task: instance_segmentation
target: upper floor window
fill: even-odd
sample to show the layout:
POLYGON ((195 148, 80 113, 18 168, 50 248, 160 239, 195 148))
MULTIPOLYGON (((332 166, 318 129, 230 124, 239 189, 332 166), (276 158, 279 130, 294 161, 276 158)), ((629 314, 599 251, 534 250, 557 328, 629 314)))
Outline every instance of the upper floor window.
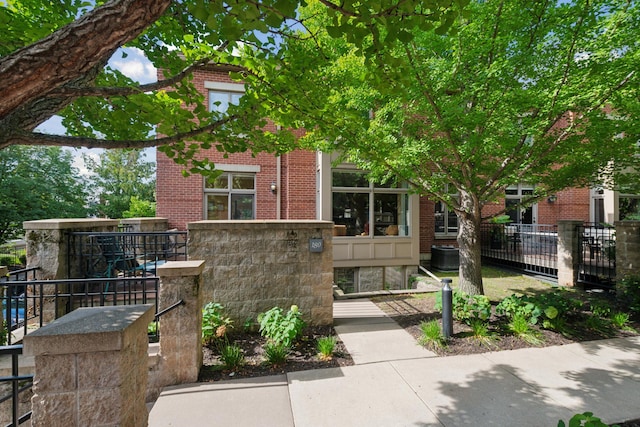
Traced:
POLYGON ((409 218, 409 196, 406 184, 399 183, 395 181, 382 184, 375 184, 369 181, 365 173, 360 171, 336 169, 332 171, 332 217, 334 222, 342 232, 338 231, 339 235, 352 236, 410 236, 409 218))
POLYGON ((213 82, 205 82, 205 88, 208 89, 209 101, 208 103, 209 111, 214 112, 225 113, 228 109, 230 105, 238 105, 240 100, 244 93, 244 85, 235 83, 213 82))
POLYGON ((214 220, 246 220, 255 219, 255 174, 251 173, 240 173, 226 172, 215 178, 205 178, 205 219, 214 220))

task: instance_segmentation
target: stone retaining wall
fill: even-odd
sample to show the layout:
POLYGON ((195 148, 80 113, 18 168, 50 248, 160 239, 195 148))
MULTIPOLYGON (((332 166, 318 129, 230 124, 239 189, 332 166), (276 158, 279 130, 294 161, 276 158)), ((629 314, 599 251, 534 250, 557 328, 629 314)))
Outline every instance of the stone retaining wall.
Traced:
POLYGON ((298 305, 307 322, 314 325, 330 325, 333 321, 333 301, 332 292, 333 270, 332 243, 333 222, 325 221, 202 221, 188 224, 189 238, 189 259, 206 260, 203 276, 203 302, 215 301, 224 305, 229 316, 240 326, 248 319, 255 319, 258 314, 276 306, 287 309, 294 304, 298 305), (311 238, 322 243, 322 251, 313 252, 310 245, 311 238))

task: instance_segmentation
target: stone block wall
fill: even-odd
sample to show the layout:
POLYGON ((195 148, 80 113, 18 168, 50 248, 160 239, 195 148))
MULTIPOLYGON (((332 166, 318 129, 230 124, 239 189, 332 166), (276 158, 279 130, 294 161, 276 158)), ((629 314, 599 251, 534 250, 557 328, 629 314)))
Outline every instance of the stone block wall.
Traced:
POLYGON ((258 314, 276 306, 287 309, 294 304, 298 305, 308 323, 314 325, 330 325, 333 321, 333 298, 332 293, 333 271, 332 241, 333 223, 328 221, 202 221, 188 224, 189 238, 189 259, 205 260, 203 276, 203 302, 215 301, 224 305, 228 314, 237 325, 242 325, 248 318, 255 319, 258 314), (310 239, 322 239, 323 247, 322 252, 310 252, 310 239))
POLYGON ((35 367, 32 426, 147 426, 148 414, 145 402, 147 383, 148 345, 147 326, 153 318, 153 306, 128 306, 81 308, 27 335, 24 340, 24 353, 35 357, 35 367))

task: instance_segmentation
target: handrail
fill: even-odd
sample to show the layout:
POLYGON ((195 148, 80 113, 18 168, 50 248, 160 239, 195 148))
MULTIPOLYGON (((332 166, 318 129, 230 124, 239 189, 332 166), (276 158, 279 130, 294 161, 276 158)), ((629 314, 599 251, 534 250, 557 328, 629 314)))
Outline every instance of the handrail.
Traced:
POLYGON ((11 394, 1 399, 0 403, 10 399, 12 400, 12 423, 7 425, 7 427, 13 426, 17 426, 22 423, 31 418, 32 413, 31 411, 21 416, 18 415, 19 407, 19 393, 32 387, 33 381, 33 375, 19 375, 19 360, 18 356, 23 353, 23 346, 21 345, 0 346, 0 355, 10 354, 12 358, 12 375, 8 377, 0 377, 0 382, 12 382, 12 390, 11 394), (31 381, 26 385, 19 388, 19 381, 31 381))
POLYGON ((419 265, 419 269, 427 274, 434 279, 439 282, 441 282, 441 279, 439 278, 434 274, 425 268, 423 266, 419 265))
POLYGON ((177 302, 166 308, 158 312, 155 316, 155 320, 157 320, 163 315, 171 311, 179 306, 183 305, 186 303, 182 299, 177 302))

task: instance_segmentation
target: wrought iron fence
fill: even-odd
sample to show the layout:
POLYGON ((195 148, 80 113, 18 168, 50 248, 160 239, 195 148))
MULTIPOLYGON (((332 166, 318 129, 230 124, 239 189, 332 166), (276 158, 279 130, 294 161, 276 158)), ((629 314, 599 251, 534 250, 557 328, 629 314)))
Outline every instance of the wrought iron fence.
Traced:
POLYGON ((168 261, 186 260, 187 252, 187 233, 179 231, 168 231, 166 232, 74 232, 69 234, 67 254, 68 276, 76 278, 81 277, 127 277, 155 275, 156 268, 168 261))
POLYGON ((32 414, 30 410, 22 415, 20 412, 20 394, 30 390, 33 384, 33 375, 19 375, 19 357, 23 349, 22 345, 16 345, 14 346, 0 346, 0 356, 10 355, 12 360, 11 367, 11 375, 0 377, 0 383, 9 383, 11 387, 8 394, 0 396, 0 404, 11 399, 12 403, 11 423, 7 426, 17 426, 29 420, 32 414))
POLYGON ((5 266, 9 268, 9 270, 14 270, 23 268, 26 264, 26 246, 24 241, 19 240, 8 242, 0 245, 0 266, 5 266))
POLYGON ((557 225, 531 224, 499 224, 483 223, 481 227, 481 254, 484 262, 510 267, 532 273, 553 277, 557 277, 557 225))
POLYGON ((80 307, 87 307, 144 304, 155 304, 155 312, 158 313, 158 278, 154 276, 131 277, 49 280, 7 281, 0 283, 2 294, 3 314, 6 319, 6 342, 10 344, 21 339, 32 328, 40 327, 80 307))
POLYGON ((576 234, 578 239, 579 257, 578 282, 584 285, 591 287, 610 289, 615 287, 616 267, 616 247, 615 230, 614 226, 598 223, 585 223, 576 227, 576 234))

